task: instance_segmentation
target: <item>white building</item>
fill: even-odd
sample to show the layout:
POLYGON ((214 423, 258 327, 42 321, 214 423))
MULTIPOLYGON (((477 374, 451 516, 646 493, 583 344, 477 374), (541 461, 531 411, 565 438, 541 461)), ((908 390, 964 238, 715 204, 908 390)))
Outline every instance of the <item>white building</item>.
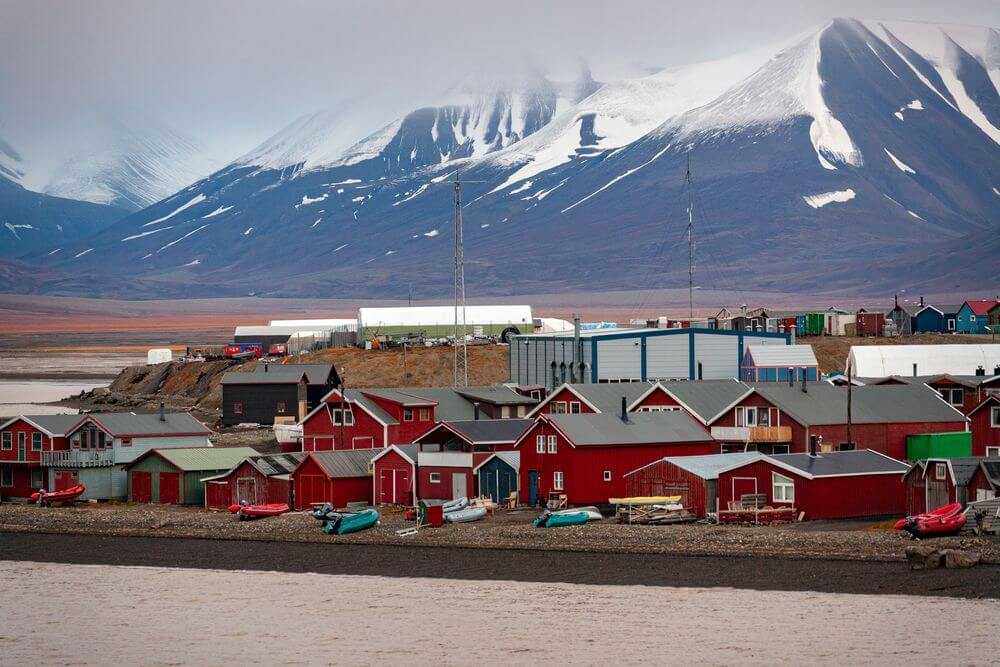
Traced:
POLYGON ((903 376, 948 374, 957 375, 975 375, 980 368, 989 376, 1000 363, 1000 344, 953 344, 949 345, 877 345, 851 346, 844 372, 852 372, 854 377, 867 377, 878 378, 899 375, 903 376))

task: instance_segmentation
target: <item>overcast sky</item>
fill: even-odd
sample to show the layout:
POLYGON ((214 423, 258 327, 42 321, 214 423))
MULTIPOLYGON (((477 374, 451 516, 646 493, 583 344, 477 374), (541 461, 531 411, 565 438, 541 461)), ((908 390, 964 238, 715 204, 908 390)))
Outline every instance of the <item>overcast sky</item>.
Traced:
POLYGON ((346 98, 373 94, 409 109, 476 68, 506 69, 512 63, 536 62, 560 75, 582 56, 601 80, 651 68, 709 59, 789 38, 837 16, 1000 25, 1000 3, 996 0, 907 1, 803 0, 686 0, 643 2, 616 0, 464 2, 344 2, 288 0, 175 0, 156 2, 133 0, 0 0, 0 136, 13 115, 59 118, 126 106, 153 113, 211 146, 248 148, 297 116, 346 98))

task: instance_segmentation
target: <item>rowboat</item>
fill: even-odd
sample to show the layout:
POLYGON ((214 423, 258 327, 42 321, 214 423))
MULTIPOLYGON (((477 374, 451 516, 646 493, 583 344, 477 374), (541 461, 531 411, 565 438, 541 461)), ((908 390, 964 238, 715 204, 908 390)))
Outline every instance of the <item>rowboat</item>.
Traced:
POLYGON ((239 520, 245 520, 275 516, 288 512, 290 509, 288 504, 280 503, 274 503, 270 504, 251 505, 247 504, 234 504, 229 507, 230 512, 236 514, 239 520))
POLYGON ((568 513, 558 513, 544 512, 532 522, 534 526, 540 528, 562 527, 567 526, 574 526, 586 524, 590 517, 587 511, 576 511, 568 513))
POLYGON ((379 514, 377 510, 369 509, 353 514, 344 514, 340 515, 334 520, 325 522, 322 529, 324 533, 342 535, 357 532, 371 527, 379 522, 379 514))
POLYGON ((588 516, 588 520, 599 520, 603 519, 603 516, 596 506, 584 506, 586 507, 572 508, 552 512, 552 514, 558 515, 573 514, 580 512, 585 512, 588 516))
POLYGON ((68 503, 73 502, 79 498, 85 491, 86 487, 80 483, 76 485, 60 491, 48 492, 42 489, 34 493, 30 497, 32 501, 36 502, 40 505, 50 505, 54 503, 68 503))
POLYGON ((485 517, 487 510, 485 507, 470 507, 465 509, 449 512, 444 515, 444 520, 449 523, 462 523, 478 521, 485 517))

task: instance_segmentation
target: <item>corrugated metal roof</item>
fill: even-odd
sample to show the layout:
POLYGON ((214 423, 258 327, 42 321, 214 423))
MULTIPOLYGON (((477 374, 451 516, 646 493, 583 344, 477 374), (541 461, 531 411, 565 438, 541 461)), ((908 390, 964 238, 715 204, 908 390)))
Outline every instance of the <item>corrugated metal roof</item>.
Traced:
POLYGON ((372 389, 363 389, 362 392, 371 396, 375 396, 405 406, 431 406, 436 404, 435 401, 405 393, 403 391, 391 388, 376 388, 372 389))
POLYGON ((855 376, 866 377, 912 376, 914 363, 919 375, 940 374, 974 375, 977 368, 982 367, 989 372, 1000 363, 1000 344, 951 344, 947 345, 872 345, 852 346, 845 367, 851 367, 855 376))
POLYGON ((659 460, 668 462, 705 480, 717 479, 719 471, 756 459, 760 455, 756 452, 737 452, 698 456, 666 457, 659 460))
POLYGON ((700 381, 685 381, 662 383, 662 386, 688 408, 706 422, 720 414, 724 410, 750 391, 750 385, 737 380, 702 380, 700 381))
POLYGON ((966 486, 972 477, 979 468, 981 463, 984 459, 976 457, 964 457, 960 458, 953 458, 948 460, 954 474, 956 486, 966 486))
MULTIPOLYGON (((903 385, 858 386, 852 389, 852 422, 858 424, 887 423, 962 422, 965 417, 943 401, 937 393, 925 386, 903 385)), ((758 383, 754 385, 755 391, 803 426, 847 423, 847 389, 821 382, 808 384, 808 392, 801 392, 801 385, 791 387, 782 383, 758 383)))
POLYGON ((390 415, 371 399, 363 394, 360 390, 346 390, 345 395, 348 401, 355 403, 361 406, 367 411, 385 424, 390 425, 398 424, 398 421, 390 415))
POLYGON ((68 430, 84 417, 79 414, 52 414, 48 415, 20 415, 7 418, 0 418, 0 426, 4 426, 20 419, 24 419, 34 424, 56 437, 64 436, 68 430))
POLYGON ((682 411, 630 413, 627 422, 622 421, 618 414, 601 413, 597 414, 564 414, 548 415, 549 419, 577 446, 628 445, 711 441, 711 435, 688 414, 682 411))
POLYGON ((468 441, 473 444, 482 443, 514 443, 535 421, 528 419, 481 419, 474 420, 448 421, 447 426, 458 432, 468 441))
POLYGON ((521 394, 503 385, 497 385, 493 386, 460 388, 454 391, 470 400, 499 405, 533 405, 539 402, 535 399, 521 394))
POLYGON ((620 413, 622 397, 625 397, 627 406, 631 404, 651 388, 652 384, 647 382, 632 382, 625 383, 573 384, 569 386, 578 394, 603 413, 620 413))
POLYGON ((1000 458, 988 458, 982 460, 982 465, 988 479, 995 485, 1000 485, 1000 458))
POLYGON ((909 468, 907 464, 892 459, 870 450, 854 450, 819 454, 815 456, 803 453, 769 455, 770 458, 815 477, 839 475, 886 473, 897 473, 902 476, 909 468))
POLYGON ((188 413, 165 413, 163 422, 158 413, 150 414, 119 413, 94 413, 86 415, 100 424, 114 436, 159 435, 186 434, 201 434, 208 435, 212 432, 200 422, 188 413))
POLYGON ((306 456, 304 452, 295 452, 283 454, 268 455, 249 457, 249 461, 263 474, 267 476, 275 476, 287 474, 293 471, 306 456))
POLYGON ((980 299, 976 300, 967 300, 963 305, 963 306, 967 304, 974 315, 987 315, 989 311, 1000 303, 994 299, 980 299))
POLYGON ((817 361, 811 345, 795 344, 797 345, 751 345, 746 348, 756 366, 785 367, 818 366, 817 361))
POLYGON ((373 458, 384 451, 383 448, 367 450, 344 450, 313 452, 309 454, 330 478, 350 478, 370 476, 371 462, 373 458))
POLYGON ((179 469, 186 472, 200 471, 227 470, 237 465, 248 457, 258 455, 255 449, 248 447, 192 447, 188 448, 167 448, 151 450, 179 469))
POLYGON ((408 388, 396 388, 397 391, 419 398, 436 401, 435 415, 438 421, 466 420, 474 418, 474 407, 471 401, 459 395, 451 388, 425 388, 412 387, 408 388))
MULTIPOLYGON (((391 307, 360 308, 358 312, 358 325, 365 328, 374 328, 390 326, 438 326, 455 325, 455 309, 451 306, 402 306, 391 307)), ((531 307, 526 305, 480 305, 465 307, 465 322, 466 326, 506 323, 514 323, 526 325, 529 332, 533 326, 531 307)))
POLYGON ((333 372, 333 364, 268 364, 260 363, 250 372, 234 371, 228 372, 223 375, 222 384, 226 385, 243 384, 280 384, 297 383, 304 374, 309 385, 324 385, 328 383, 333 372))

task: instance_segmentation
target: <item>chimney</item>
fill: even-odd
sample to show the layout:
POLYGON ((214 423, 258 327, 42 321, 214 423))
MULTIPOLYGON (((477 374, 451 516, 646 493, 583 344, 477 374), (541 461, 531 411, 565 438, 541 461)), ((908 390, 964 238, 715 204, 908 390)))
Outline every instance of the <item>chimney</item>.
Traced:
POLYGON ((788 368, 788 375, 789 387, 794 387, 795 374, 794 371, 795 369, 791 367, 788 368))
POLYGON ((975 371, 975 375, 978 376, 985 376, 985 368, 981 365, 980 364, 975 371))
POLYGON ((920 307, 923 308, 925 304, 923 296, 920 296, 920 307))
POLYGON ((165 410, 164 403, 160 401, 159 410, 159 421, 164 422, 166 422, 165 414, 165 410))
POLYGON ((894 309, 898 309, 899 305, 898 294, 894 294, 894 309))
POLYGON ((474 420, 478 421, 480 418, 480 406, 479 402, 475 402, 473 403, 474 411, 474 420))
POLYGON ((792 325, 788 327, 788 331, 790 334, 790 344, 795 346, 796 342, 796 325, 792 325))
POLYGON ((801 375, 802 380, 801 383, 801 389, 802 393, 808 393, 806 374, 803 368, 801 375))
POLYGON ((264 372, 267 373, 269 369, 269 365, 266 361, 263 365, 264 369, 264 372))
POLYGON ((620 417, 623 422, 628 423, 629 419, 628 420, 627 405, 627 400, 625 396, 621 396, 621 412, 620 417))
POLYGON ((912 366, 912 373, 913 377, 917 377, 918 373, 918 367, 917 363, 913 363, 912 366))
POLYGON ((993 374, 995 376, 1000 376, 1000 364, 994 367, 993 374))
POLYGON ((809 435, 809 456, 813 457, 817 457, 818 441, 818 436, 814 435, 809 435))

